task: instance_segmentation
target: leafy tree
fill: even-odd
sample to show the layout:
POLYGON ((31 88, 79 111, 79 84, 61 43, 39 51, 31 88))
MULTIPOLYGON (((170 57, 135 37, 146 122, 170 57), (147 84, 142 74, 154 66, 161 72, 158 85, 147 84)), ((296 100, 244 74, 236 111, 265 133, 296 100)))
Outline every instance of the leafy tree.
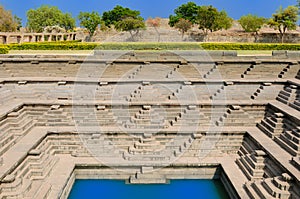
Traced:
POLYGON ((88 30, 90 38, 92 37, 96 29, 100 24, 101 22, 101 18, 98 12, 92 11, 94 12, 88 13, 90 12, 80 12, 78 18, 80 21, 80 25, 84 27, 88 30))
POLYGON ((114 7, 113 10, 108 11, 103 13, 102 18, 102 19, 105 23, 105 25, 109 27, 112 25, 117 25, 115 24, 126 18, 129 18, 142 20, 144 19, 140 16, 140 11, 134 10, 128 9, 130 8, 125 8, 119 5, 118 5, 114 7))
POLYGON ((161 25, 161 19, 160 17, 152 18, 151 17, 147 19, 146 22, 147 25, 153 27, 155 30, 158 36, 158 43, 160 40, 160 33, 159 33, 157 28, 161 25))
POLYGON ((11 12, 4 9, 4 7, 0 5, 0 32, 12 32, 17 30, 21 25, 21 19, 16 16, 13 16, 11 12))
POLYGON ((257 41, 258 33, 258 32, 266 22, 266 20, 265 18, 256 16, 256 15, 249 14, 241 17, 238 21, 242 27, 245 31, 246 32, 248 32, 253 33, 255 38, 255 42, 257 41))
POLYGON ((104 32, 109 30, 109 29, 105 24, 105 23, 102 19, 100 22, 100 30, 104 32))
POLYGON ((115 24, 115 28, 119 31, 129 31, 129 32, 133 41, 134 38, 134 33, 137 34, 139 30, 139 29, 143 29, 145 28, 145 24, 143 20, 133 18, 129 17, 130 18, 126 18, 120 21, 115 24))
POLYGON ((284 37, 286 33, 286 31, 291 30, 295 30, 297 26, 298 14, 298 8, 294 6, 289 6, 285 9, 284 9, 281 7, 274 13, 268 23, 270 27, 273 27, 274 29, 279 31, 282 44, 284 41, 284 37))
POLYGON ((42 5, 42 6, 36 9, 37 10, 31 9, 27 12, 27 25, 30 30, 34 32, 42 32, 46 26, 59 26, 66 29, 68 32, 68 30, 72 30, 75 26, 75 19, 68 13, 63 13, 60 9, 59 11, 58 7, 52 6, 42 5))
POLYGON ((66 13, 62 15, 62 22, 60 26, 66 30, 69 31, 74 29, 75 27, 75 20, 70 13, 66 13))
POLYGON ((199 29, 203 31, 206 36, 209 32, 217 31, 223 29, 229 29, 232 25, 233 19, 229 17, 228 16, 226 12, 224 11, 219 12, 217 9, 211 6, 200 6, 198 10, 197 21, 198 26, 199 24, 199 29))
POLYGON ((14 14, 14 19, 13 19, 17 26, 16 30, 17 28, 18 32, 22 26, 22 19, 15 15, 14 14))
POLYGON ((189 2, 185 4, 183 4, 174 10, 175 15, 170 15, 169 18, 169 25, 172 27, 174 27, 177 22, 181 19, 185 19, 189 21, 193 24, 195 24, 196 23, 199 6, 197 5, 193 2, 189 2))
POLYGON ((192 25, 193 24, 189 21, 185 19, 181 19, 183 18, 179 19, 179 21, 175 24, 175 28, 179 29, 182 34, 182 38, 183 38, 185 33, 190 29, 191 29, 192 25))

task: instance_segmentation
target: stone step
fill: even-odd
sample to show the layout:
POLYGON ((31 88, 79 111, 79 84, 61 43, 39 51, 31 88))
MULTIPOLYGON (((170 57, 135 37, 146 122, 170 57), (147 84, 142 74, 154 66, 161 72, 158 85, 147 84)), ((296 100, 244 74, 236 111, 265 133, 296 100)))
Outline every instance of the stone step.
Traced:
POLYGON ((251 181, 247 183, 244 185, 247 195, 248 193, 249 198, 254 199, 261 199, 261 198, 257 193, 253 187, 253 185, 251 181))
POLYGON ((290 195, 289 191, 286 191, 278 189, 273 183, 272 181, 273 181, 272 179, 268 178, 269 179, 264 179, 264 182, 263 180, 262 185, 269 194, 270 195, 274 197, 275 198, 289 198, 290 196, 290 195))
POLYGON ((274 141, 279 145, 285 150, 289 153, 294 156, 296 156, 300 154, 300 150, 296 150, 293 148, 282 139, 281 139, 277 137, 276 138, 275 136, 274 141))
POLYGON ((253 182, 252 186, 255 191, 257 194, 258 196, 259 194, 259 198, 264 199, 268 199, 273 197, 271 196, 270 195, 265 189, 262 184, 262 181, 256 181, 254 182, 253 182))
POLYGON ((130 176, 129 181, 130 184, 165 184, 167 183, 167 179, 164 177, 160 175, 156 174, 148 173, 150 174, 143 174, 137 173, 136 175, 132 176, 130 176))

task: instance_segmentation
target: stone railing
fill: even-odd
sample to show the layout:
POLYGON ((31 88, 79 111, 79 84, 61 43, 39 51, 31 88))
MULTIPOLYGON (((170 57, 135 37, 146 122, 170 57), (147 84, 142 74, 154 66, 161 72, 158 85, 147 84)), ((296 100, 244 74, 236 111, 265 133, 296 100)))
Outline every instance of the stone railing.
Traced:
POLYGON ((76 40, 76 32, 64 33, 28 33, 8 32, 0 32, 0 43, 4 44, 15 43, 34 42, 53 41, 69 41, 76 40))

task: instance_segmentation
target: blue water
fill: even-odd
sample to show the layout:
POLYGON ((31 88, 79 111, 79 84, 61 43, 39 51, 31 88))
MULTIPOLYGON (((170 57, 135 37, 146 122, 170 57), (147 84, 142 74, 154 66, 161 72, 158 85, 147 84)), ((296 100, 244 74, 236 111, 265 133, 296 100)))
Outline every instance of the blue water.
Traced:
POLYGON ((188 198, 195 199, 229 199, 229 198, 221 182, 217 180, 174 180, 170 181, 170 184, 161 184, 139 185, 125 184, 125 181, 117 180, 76 180, 74 184, 68 199, 128 199, 184 199, 188 198))

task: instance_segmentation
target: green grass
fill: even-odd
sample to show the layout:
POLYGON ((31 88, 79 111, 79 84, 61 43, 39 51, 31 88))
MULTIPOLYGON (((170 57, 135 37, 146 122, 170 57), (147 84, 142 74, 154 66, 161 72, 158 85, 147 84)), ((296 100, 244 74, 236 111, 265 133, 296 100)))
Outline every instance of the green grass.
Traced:
POLYGON ((270 50, 238 50, 237 52, 238 56, 253 56, 257 55, 257 56, 261 55, 266 56, 270 56, 272 55, 272 51, 270 50))

